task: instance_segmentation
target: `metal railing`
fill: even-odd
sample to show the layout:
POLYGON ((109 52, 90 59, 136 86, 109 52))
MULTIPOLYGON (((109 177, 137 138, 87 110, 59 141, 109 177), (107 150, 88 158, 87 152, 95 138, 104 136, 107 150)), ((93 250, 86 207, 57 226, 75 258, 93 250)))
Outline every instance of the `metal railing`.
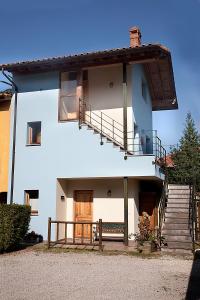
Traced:
POLYGON ((114 145, 119 146, 121 150, 125 152, 125 155, 132 156, 151 155, 155 156, 156 163, 165 164, 166 162, 166 151, 162 145, 160 140, 157 136, 156 131, 152 130, 142 130, 139 132, 127 131, 127 140, 125 140, 125 136, 124 127, 121 123, 115 120, 103 112, 92 109, 92 106, 81 99, 79 99, 79 129, 85 124, 96 132, 100 134, 100 144, 103 145, 103 140, 105 137, 108 141, 113 142, 114 145))
POLYGON ((79 100, 79 127, 81 128, 82 124, 86 124, 91 125, 94 130, 98 131, 101 137, 101 142, 103 145, 103 137, 106 137, 116 142, 119 146, 124 147, 124 140, 123 136, 124 132, 123 129, 123 125, 117 121, 113 119, 102 111, 97 111, 92 109, 91 105, 80 99, 79 100))
POLYGON ((162 240, 162 230, 163 224, 165 220, 165 213, 167 205, 168 193, 168 178, 166 170, 165 173, 165 180, 163 184, 162 192, 158 207, 158 234, 160 246, 161 248, 162 240))
POLYGON ((193 248, 193 254, 195 251, 196 245, 200 246, 200 222, 199 218, 200 210, 199 211, 200 200, 197 196, 196 187, 196 181, 194 180, 192 184, 190 186, 190 192, 189 211, 189 223, 190 233, 192 238, 193 248))

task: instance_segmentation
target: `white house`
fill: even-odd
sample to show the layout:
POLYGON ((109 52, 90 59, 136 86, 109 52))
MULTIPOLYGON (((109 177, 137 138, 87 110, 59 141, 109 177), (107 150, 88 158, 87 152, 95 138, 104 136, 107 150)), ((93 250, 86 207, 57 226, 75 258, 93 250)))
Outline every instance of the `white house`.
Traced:
MULTIPOLYGON (((176 95, 170 51, 164 46, 157 44, 142 45, 140 30, 135 27, 130 29, 130 47, 59 57, 1 65, 2 70, 12 72, 15 90, 15 95, 12 100, 13 112, 13 127, 11 131, 14 138, 11 143, 10 164, 10 188, 8 197, 12 202, 30 204, 32 208, 31 229, 47 238, 47 222, 49 217, 55 220, 67 221, 95 221, 100 220, 113 222, 125 222, 125 242, 128 243, 128 234, 137 232, 138 216, 143 211, 147 211, 151 216, 151 223, 154 227, 157 222, 157 208, 164 178, 162 167, 165 159, 165 151, 152 126, 152 111, 172 109, 177 109, 176 95)), ((72 235, 72 230, 68 228, 68 235, 72 235)), ((87 227, 84 234, 87 235, 87 227)))

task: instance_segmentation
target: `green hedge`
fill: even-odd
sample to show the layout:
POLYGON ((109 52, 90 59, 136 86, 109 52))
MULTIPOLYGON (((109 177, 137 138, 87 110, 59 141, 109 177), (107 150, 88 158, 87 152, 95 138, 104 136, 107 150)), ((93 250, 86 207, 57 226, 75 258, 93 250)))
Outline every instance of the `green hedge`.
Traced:
POLYGON ((0 252, 2 252, 10 250, 16 248, 23 239, 28 230, 29 226, 30 218, 31 211, 30 206, 13 204, 12 205, 0 204, 0 252))

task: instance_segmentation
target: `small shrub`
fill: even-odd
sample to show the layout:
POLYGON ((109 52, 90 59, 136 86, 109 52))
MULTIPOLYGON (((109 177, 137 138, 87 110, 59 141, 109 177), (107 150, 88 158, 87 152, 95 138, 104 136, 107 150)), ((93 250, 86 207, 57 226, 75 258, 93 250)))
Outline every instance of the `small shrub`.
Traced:
POLYGON ((138 226, 139 230, 139 233, 135 234, 134 233, 135 239, 135 240, 139 242, 141 244, 146 241, 153 241, 155 239, 153 230, 151 230, 150 225, 150 217, 145 211, 144 213, 143 211, 142 216, 139 217, 139 222, 138 226))
POLYGON ((34 232, 35 231, 30 231, 32 232, 27 233, 24 238, 24 242, 28 243, 32 243, 36 244, 34 243, 39 243, 43 242, 43 236, 34 232))
POLYGON ((1 204, 0 207, 0 252, 2 252, 10 250, 18 246, 19 244, 23 239, 28 230, 29 226, 30 218, 31 211, 30 206, 13 204, 11 205, 1 204))

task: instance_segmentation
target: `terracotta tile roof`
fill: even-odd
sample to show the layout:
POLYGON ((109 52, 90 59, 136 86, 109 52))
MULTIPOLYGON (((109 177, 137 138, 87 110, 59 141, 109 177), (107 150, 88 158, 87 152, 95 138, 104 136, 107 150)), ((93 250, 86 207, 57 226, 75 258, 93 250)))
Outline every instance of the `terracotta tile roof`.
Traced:
POLYGON ((171 153, 170 155, 169 153, 166 157, 166 166, 169 168, 173 168, 174 167, 174 163, 172 157, 171 153))
POLYGON ((1 91, 0 92, 0 101, 3 100, 10 100, 12 96, 13 92, 12 94, 12 90, 8 89, 7 90, 1 91))
POLYGON ((40 59, 36 59, 24 61, 20 61, 11 63, 2 64, 1 63, 0 68, 4 67, 7 71, 7 69, 11 69, 18 65, 30 64, 37 63, 43 63, 52 61, 66 60, 64 59, 69 60, 75 58, 87 57, 95 55, 96 56, 104 54, 110 54, 127 51, 129 50, 131 51, 137 49, 145 48, 147 47, 158 46, 162 48, 162 49, 167 51, 169 50, 165 47, 159 44, 146 44, 148 45, 142 44, 144 45, 137 46, 133 48, 131 47, 116 48, 112 49, 107 49, 98 51, 84 52, 76 54, 72 54, 60 56, 51 57, 47 58, 40 59))
POLYGON ((174 79, 172 63, 170 51, 165 46, 158 44, 149 44, 133 47, 121 48, 83 53, 71 55, 54 57, 35 60, 17 62, 4 64, 0 65, 0 68, 13 73, 22 74, 35 73, 51 71, 63 71, 78 70, 82 68, 88 68, 92 66, 97 66, 121 63, 141 63, 143 64, 149 85, 152 101, 153 110, 172 109, 177 109, 178 105, 176 97, 176 91, 174 79))

